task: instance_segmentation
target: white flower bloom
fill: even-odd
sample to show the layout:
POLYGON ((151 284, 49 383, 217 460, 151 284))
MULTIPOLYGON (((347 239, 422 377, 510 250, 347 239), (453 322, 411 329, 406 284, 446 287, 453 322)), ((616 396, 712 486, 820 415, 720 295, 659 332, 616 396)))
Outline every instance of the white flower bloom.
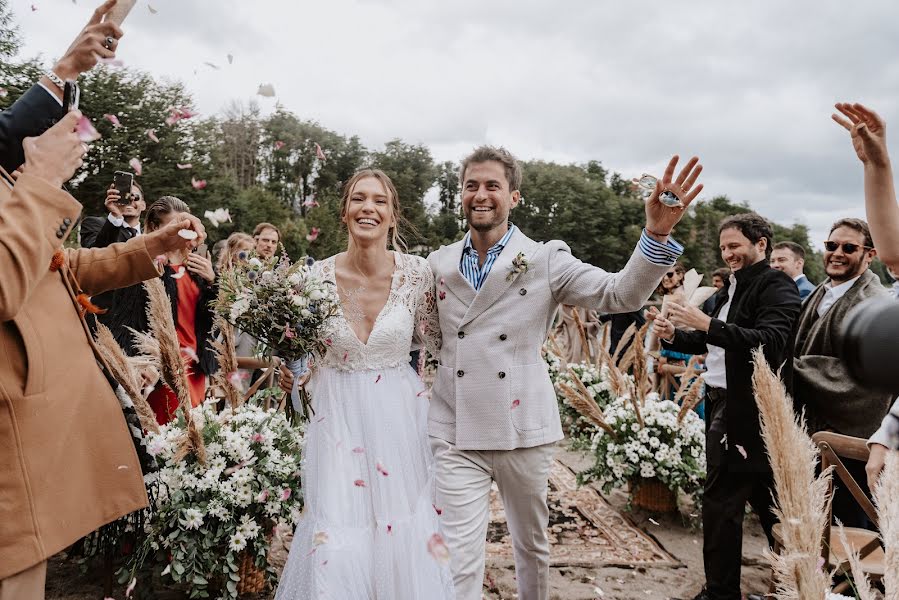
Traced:
POLYGON ((247 540, 244 535, 238 532, 234 534, 230 537, 229 545, 229 549, 235 552, 240 552, 245 548, 247 544, 247 540))
POLYGON ((184 509, 184 518, 179 521, 186 529, 199 529, 203 523, 203 515, 198 509, 192 508, 184 509))

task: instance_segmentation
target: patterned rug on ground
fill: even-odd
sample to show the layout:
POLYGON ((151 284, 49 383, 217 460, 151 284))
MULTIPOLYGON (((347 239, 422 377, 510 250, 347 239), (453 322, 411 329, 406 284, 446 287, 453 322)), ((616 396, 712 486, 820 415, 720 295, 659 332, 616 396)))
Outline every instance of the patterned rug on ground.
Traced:
MULTIPOLYGON (((589 486, 577 487, 575 474, 556 459, 551 472, 549 483, 549 534, 552 566, 681 566, 680 562, 667 552, 654 540, 638 528, 627 518, 616 510, 595 490, 589 486)), ((491 516, 487 539, 487 558, 513 560, 513 550, 501 501, 495 485, 490 498, 491 516)))

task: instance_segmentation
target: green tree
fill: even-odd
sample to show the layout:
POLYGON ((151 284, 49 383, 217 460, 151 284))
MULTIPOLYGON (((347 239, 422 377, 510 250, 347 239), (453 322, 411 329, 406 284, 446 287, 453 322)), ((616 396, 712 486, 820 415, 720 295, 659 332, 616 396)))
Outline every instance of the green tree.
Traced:
POLYGON ((42 73, 42 64, 37 58, 25 59, 17 58, 22 45, 19 30, 7 0, 0 0, 0 88, 4 89, 6 94, 0 93, 0 110, 6 109, 27 90, 38 81, 42 73))

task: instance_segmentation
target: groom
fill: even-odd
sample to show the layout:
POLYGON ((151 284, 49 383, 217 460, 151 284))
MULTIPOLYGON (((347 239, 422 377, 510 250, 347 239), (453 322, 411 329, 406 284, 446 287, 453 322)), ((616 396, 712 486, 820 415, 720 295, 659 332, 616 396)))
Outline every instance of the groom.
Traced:
POLYGON ((577 260, 563 241, 535 242, 509 222, 509 213, 520 201, 521 167, 506 149, 481 146, 461 163, 462 205, 470 230, 461 241, 434 251, 428 258, 437 286, 439 318, 443 342, 429 409, 429 434, 437 465, 437 506, 450 552, 457 600, 480 600, 482 593, 491 483, 497 482, 513 544, 520 600, 547 600, 549 563, 547 487, 555 442, 563 438, 555 394, 540 352, 559 304, 582 306, 607 314, 639 310, 684 249, 668 236, 702 186, 694 185, 702 168, 694 157, 673 181, 677 157, 673 157, 646 205, 647 225, 633 254, 623 271, 613 274, 577 260), (673 208, 660 203, 659 194, 668 191, 680 198, 684 206, 673 208))

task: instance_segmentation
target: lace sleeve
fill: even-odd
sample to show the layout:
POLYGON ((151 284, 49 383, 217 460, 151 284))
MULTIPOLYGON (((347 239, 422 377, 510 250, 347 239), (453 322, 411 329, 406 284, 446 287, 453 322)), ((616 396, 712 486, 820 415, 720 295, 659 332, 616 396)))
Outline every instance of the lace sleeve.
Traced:
POLYGON ((415 318, 416 326, 413 337, 413 344, 423 347, 433 357, 438 357, 441 344, 441 332, 437 308, 435 281, 433 274, 427 261, 421 260, 417 276, 417 292, 415 318))

